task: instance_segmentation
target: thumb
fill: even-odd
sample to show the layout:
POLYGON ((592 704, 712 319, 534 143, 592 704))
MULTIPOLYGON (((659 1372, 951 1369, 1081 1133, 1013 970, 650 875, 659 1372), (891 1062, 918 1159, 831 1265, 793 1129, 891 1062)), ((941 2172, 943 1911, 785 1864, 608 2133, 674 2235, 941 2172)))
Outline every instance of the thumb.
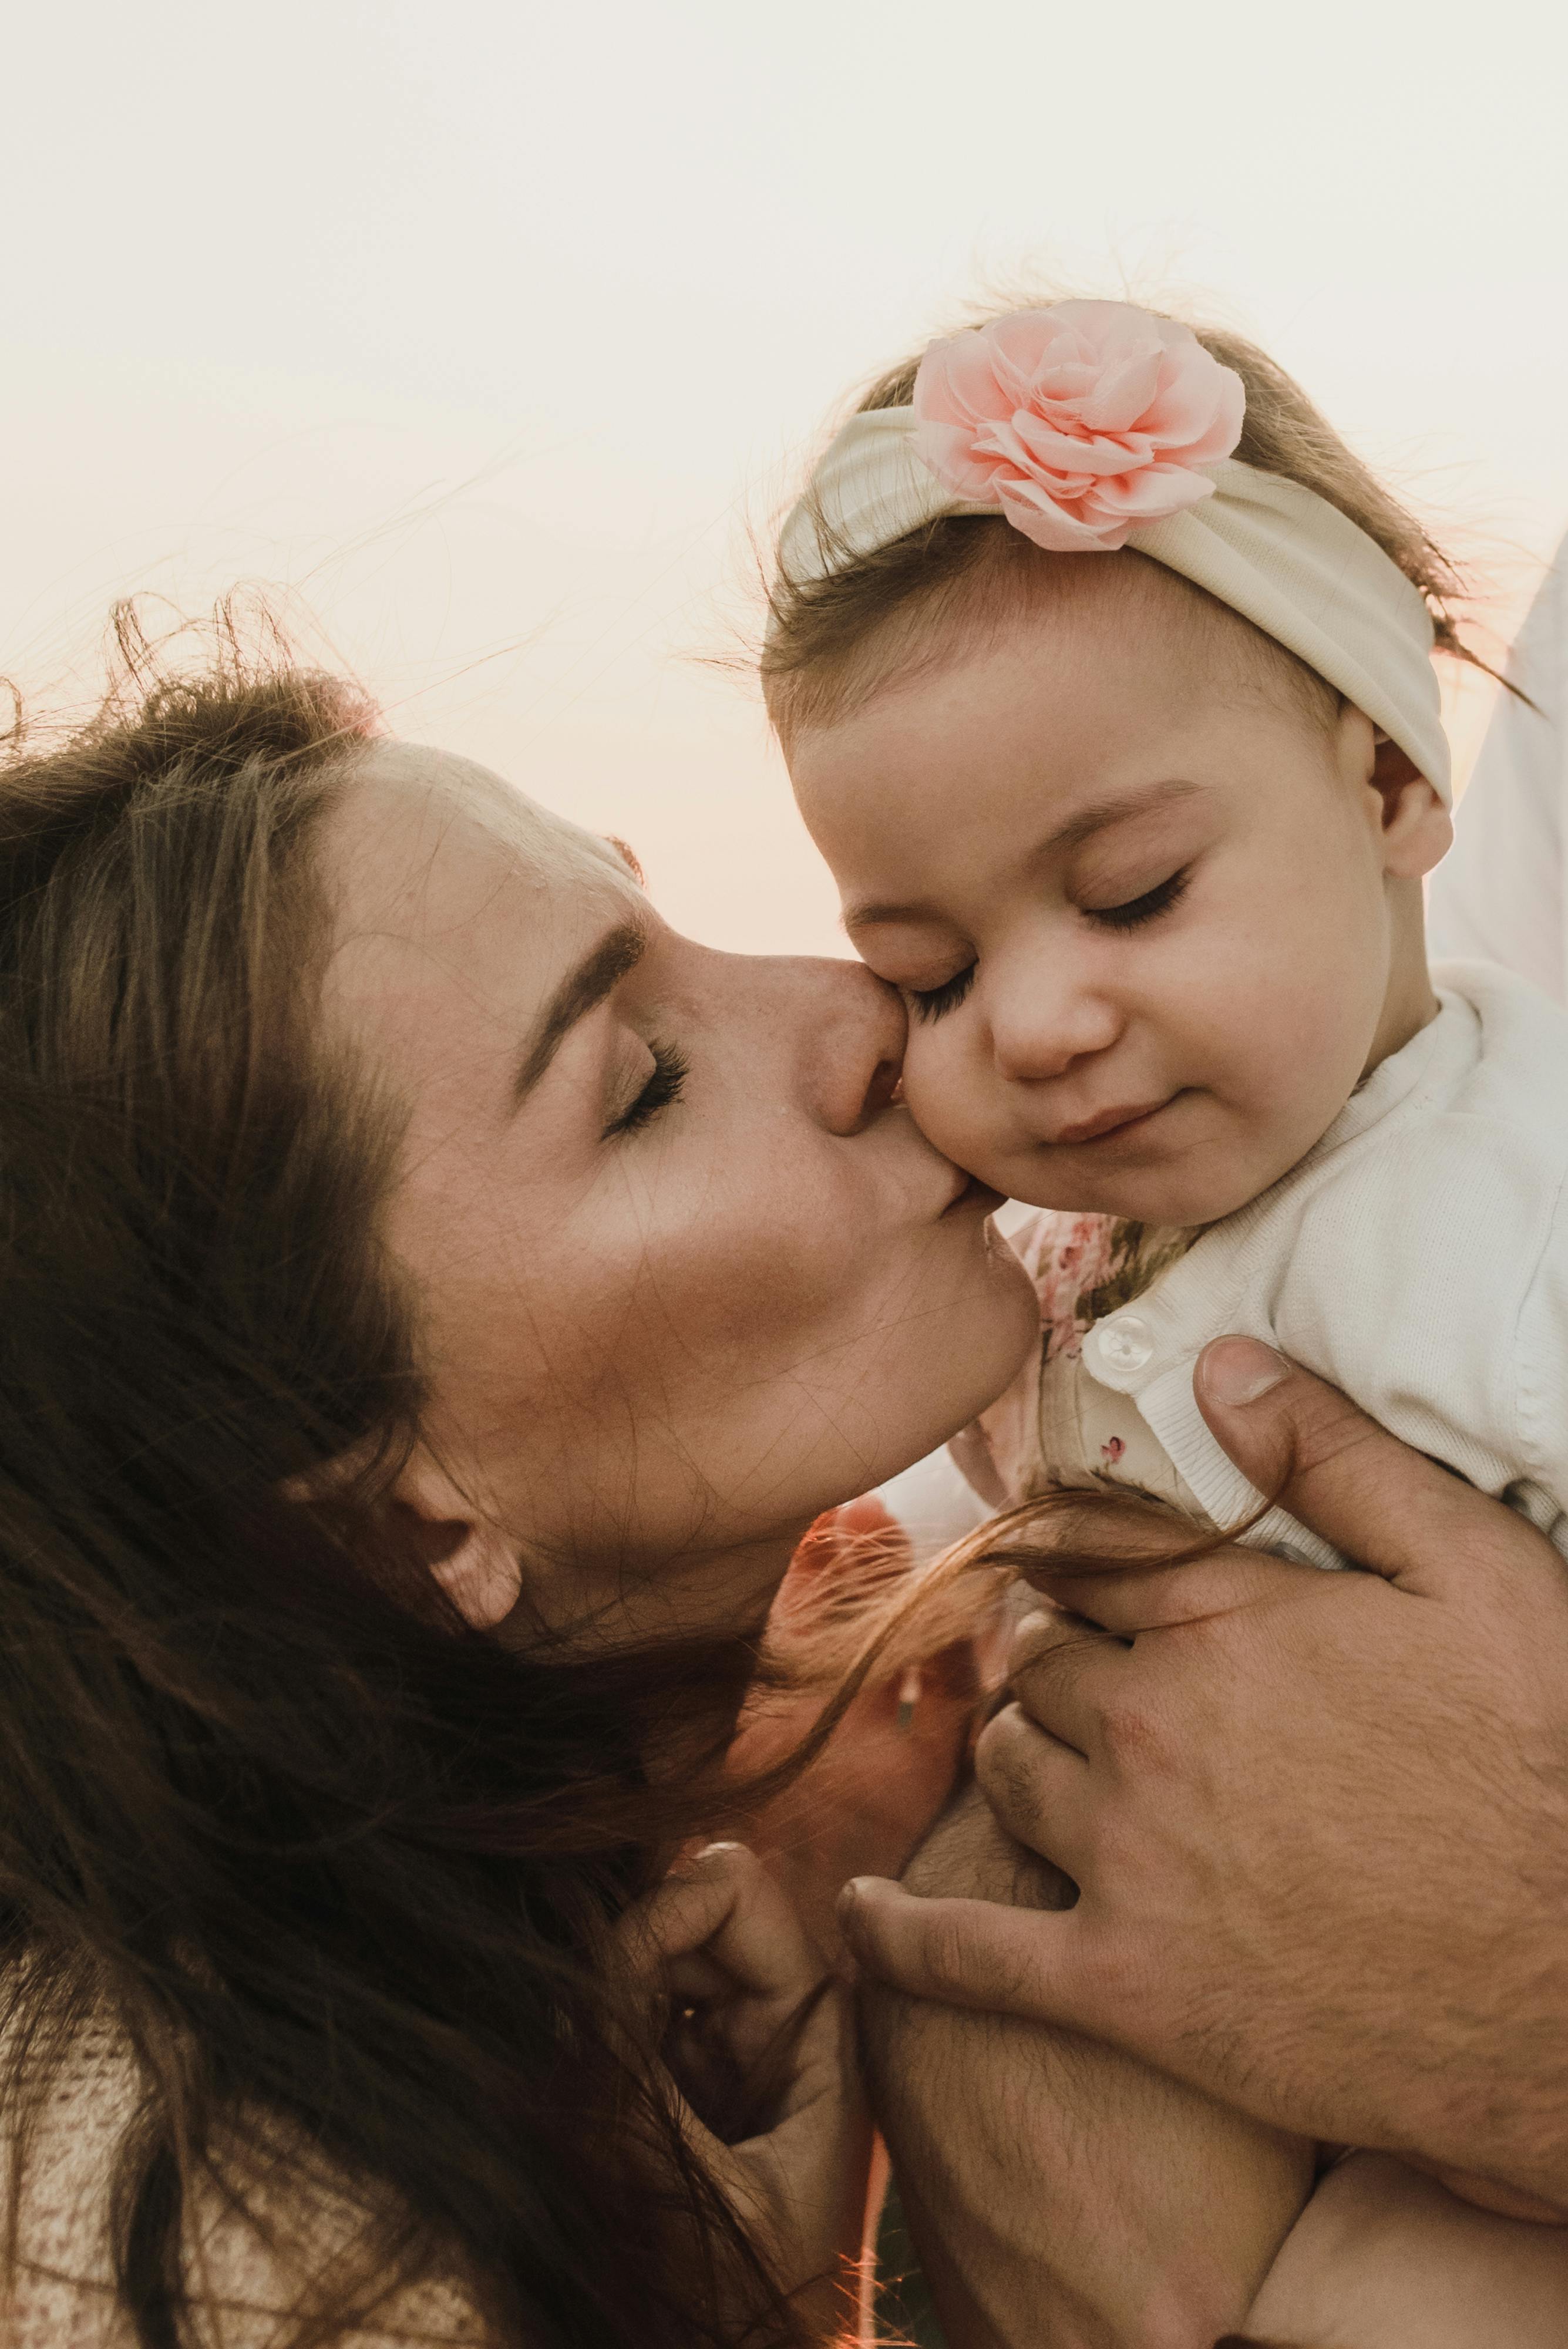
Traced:
POLYGON ((1077 2019, 1071 1992, 1077 1937, 1074 1911, 1043 1913, 973 1899, 916 1897, 886 1878, 858 1878, 844 1886, 836 1914, 846 1940, 865 1973, 912 1997, 1042 2021, 1073 2022, 1077 2019))
POLYGON ((1255 1339, 1225 1336, 1206 1346, 1195 1368, 1194 1391, 1203 1416, 1225 1451, 1252 1484, 1358 1564, 1412 1591, 1433 1594, 1472 1568, 1478 1548, 1494 1573, 1510 1546, 1524 1559, 1555 1558, 1555 1552, 1522 1518, 1384 1430, 1341 1393, 1255 1339))

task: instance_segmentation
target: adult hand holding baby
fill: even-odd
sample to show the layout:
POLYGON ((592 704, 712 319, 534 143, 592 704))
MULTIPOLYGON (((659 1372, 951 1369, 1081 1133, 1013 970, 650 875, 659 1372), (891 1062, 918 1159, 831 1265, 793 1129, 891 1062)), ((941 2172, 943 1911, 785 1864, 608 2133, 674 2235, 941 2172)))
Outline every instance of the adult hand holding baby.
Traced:
POLYGON ((1058 2023, 1116 2044, 1260 2118, 1306 2135, 1392 2150, 1568 2209, 1568 1574, 1552 1547, 1525 1522, 1393 1440, 1334 1392, 1251 1340, 1224 1339, 1206 1350, 1196 1385, 1210 1426, 1252 1482, 1372 1571, 1334 1577, 1237 1548, 1176 1569, 1127 1562, 1091 1578, 1039 1579, 1067 1616, 1035 1617, 1021 1636, 1013 1704, 986 1730, 978 1761, 983 1786, 1005 1827, 1074 1877, 1077 1906, 1060 1914, 912 1896, 874 1880, 846 1893, 841 1921, 863 1965, 913 1995, 1058 2023))

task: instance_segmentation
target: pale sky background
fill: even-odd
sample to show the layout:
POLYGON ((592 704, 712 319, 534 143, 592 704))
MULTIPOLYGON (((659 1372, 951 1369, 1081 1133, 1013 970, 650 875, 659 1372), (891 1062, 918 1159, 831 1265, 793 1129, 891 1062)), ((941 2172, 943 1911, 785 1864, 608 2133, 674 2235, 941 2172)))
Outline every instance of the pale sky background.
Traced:
MULTIPOLYGON (((148 588, 192 611, 235 580, 267 585, 382 697, 399 730, 481 756, 561 810, 633 841, 671 918, 716 944, 838 951, 832 892, 797 824, 753 692, 703 658, 732 649, 756 618, 747 529, 763 527, 846 390, 949 322, 965 295, 1033 267, 1094 291, 1173 290, 1254 334, 1489 579, 1504 634, 1568 518, 1568 31, 1548 0, 1333 0, 1307 9, 1211 0, 1065 9, 1051 0, 805 0, 765 9, 744 0, 273 0, 265 9, 185 0, 56 0, 6 24, 0 196, 5 249, 0 667, 41 703, 85 692, 110 599, 148 588)), ((1462 764, 1485 711, 1472 693, 1456 713, 1462 764)))

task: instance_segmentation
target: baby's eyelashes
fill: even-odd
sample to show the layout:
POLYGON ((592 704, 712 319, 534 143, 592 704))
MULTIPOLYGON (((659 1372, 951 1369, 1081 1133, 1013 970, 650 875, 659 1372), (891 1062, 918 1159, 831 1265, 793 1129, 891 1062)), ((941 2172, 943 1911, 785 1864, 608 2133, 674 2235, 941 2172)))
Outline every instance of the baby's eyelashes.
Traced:
POLYGON ((1185 894, 1191 876, 1191 866, 1185 866, 1137 896, 1106 905, 1079 905, 1080 914, 1098 926, 1115 930, 1133 929, 1172 909, 1185 894))
POLYGON ((939 1019, 962 1004, 972 988, 978 966, 972 963, 963 970, 936 988, 929 989, 907 989, 909 999, 918 1018, 928 1022, 939 1019))
MULTIPOLYGON (((1124 897, 1113 895, 1107 904, 1086 904, 1072 894, 1068 899, 1068 912, 1098 929, 1119 933, 1134 931, 1175 909, 1188 891, 1194 867, 1189 862, 1137 894, 1124 897)), ((879 974, 898 985, 917 1019, 924 1024, 938 1021, 961 1008, 974 988, 978 969, 978 957, 935 987, 918 987, 896 976, 886 965, 900 957, 874 955, 868 957, 873 968, 884 964, 879 974)))

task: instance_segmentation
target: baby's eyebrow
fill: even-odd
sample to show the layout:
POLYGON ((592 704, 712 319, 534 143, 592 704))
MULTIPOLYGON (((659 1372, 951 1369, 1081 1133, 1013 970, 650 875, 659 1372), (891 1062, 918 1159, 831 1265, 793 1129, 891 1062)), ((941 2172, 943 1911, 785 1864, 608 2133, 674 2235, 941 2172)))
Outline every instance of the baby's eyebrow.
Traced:
POLYGON ((1204 786, 1191 780, 1170 779, 1153 783, 1082 809, 1045 838, 1039 853, 1049 853, 1077 846, 1111 826, 1201 793, 1204 786))
POLYGON ((887 924, 936 919, 938 916, 935 906, 917 901, 907 904, 850 904, 841 914, 842 927, 851 936, 860 929, 887 924))

